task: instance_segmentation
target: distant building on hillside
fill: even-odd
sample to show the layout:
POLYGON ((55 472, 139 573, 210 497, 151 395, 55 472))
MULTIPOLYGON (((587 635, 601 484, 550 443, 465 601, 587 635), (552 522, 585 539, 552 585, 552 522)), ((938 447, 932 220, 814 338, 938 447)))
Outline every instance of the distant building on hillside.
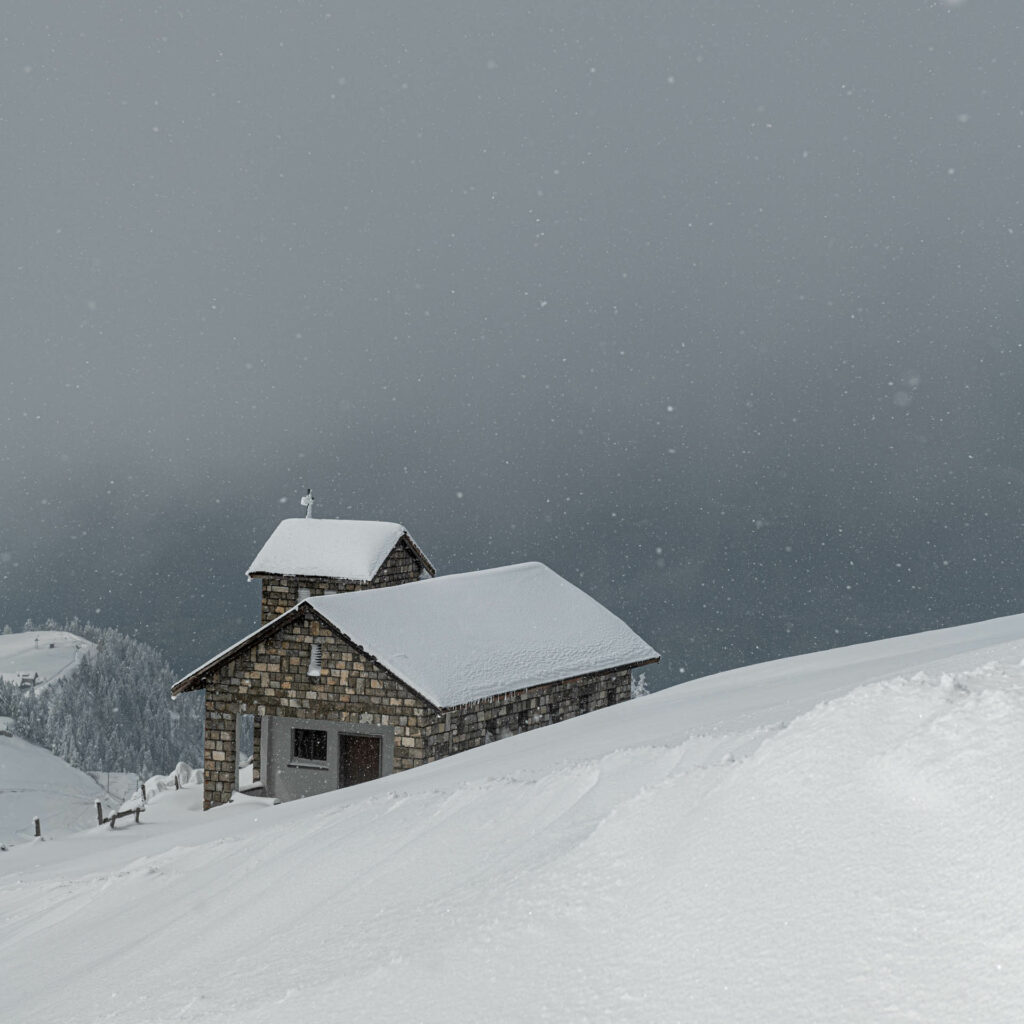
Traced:
POLYGON ((32 690, 40 683, 38 672, 21 672, 18 676, 17 686, 21 691, 32 690))
POLYGON ((530 563, 434 579, 433 567, 402 525, 310 518, 280 523, 247 572, 262 583, 262 626, 176 682, 172 694, 205 689, 204 808, 227 802, 239 783, 240 738, 250 719, 253 733, 252 786, 259 792, 287 800, 364 782, 497 739, 576 716, 630 698, 631 669, 659 660, 659 655, 609 611, 543 565, 530 563))

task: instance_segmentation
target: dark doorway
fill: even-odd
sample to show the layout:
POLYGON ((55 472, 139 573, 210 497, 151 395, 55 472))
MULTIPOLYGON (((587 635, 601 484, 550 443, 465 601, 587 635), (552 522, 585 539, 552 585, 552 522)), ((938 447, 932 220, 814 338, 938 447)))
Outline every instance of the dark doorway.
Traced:
POLYGON ((380 737, 343 734, 339 736, 340 744, 340 786, 345 787, 369 781, 380 777, 380 737))

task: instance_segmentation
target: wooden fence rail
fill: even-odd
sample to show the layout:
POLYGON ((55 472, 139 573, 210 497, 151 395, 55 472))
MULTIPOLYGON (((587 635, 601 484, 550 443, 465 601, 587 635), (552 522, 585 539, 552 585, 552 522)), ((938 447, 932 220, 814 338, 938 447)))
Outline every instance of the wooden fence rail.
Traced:
MULTIPOLYGON (((139 815, 145 810, 146 792, 145 783, 141 783, 142 805, 113 813, 108 817, 104 816, 101 800, 95 800, 98 826, 109 823, 111 829, 115 828, 116 819, 134 815, 135 823, 139 823, 139 815)), ((33 817, 34 836, 41 839, 41 821, 40 817, 33 817)), ((180 781, 175 773, 174 784, 176 790, 180 790, 180 781)))
POLYGON ((100 800, 96 800, 95 804, 97 815, 97 821, 99 826, 109 823, 111 829, 115 829, 115 824, 118 819, 134 815, 135 823, 139 823, 139 816, 146 808, 141 805, 128 809, 112 813, 109 817, 104 817, 102 804, 100 800))

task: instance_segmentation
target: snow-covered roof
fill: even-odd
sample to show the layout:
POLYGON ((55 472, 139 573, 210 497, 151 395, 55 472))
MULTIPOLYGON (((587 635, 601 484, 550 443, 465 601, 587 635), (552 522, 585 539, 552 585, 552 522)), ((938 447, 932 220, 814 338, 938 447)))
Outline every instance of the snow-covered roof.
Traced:
POLYGON ((346 636, 437 707, 447 707, 578 675, 657 660, 659 655, 616 616, 541 563, 526 563, 385 588, 312 598, 304 602, 346 636))
POLYGON ((428 570, 433 570, 400 524, 386 522, 305 518, 294 518, 281 521, 247 570, 247 575, 267 574, 320 576, 362 582, 370 582, 399 540, 405 537, 428 570))
POLYGON ((395 586, 306 599, 221 652, 177 682, 171 690, 174 695, 204 686, 207 675, 308 607, 435 706, 449 707, 541 684, 620 667, 633 666, 659 660, 659 654, 602 605, 540 563, 523 564, 436 578, 395 586))

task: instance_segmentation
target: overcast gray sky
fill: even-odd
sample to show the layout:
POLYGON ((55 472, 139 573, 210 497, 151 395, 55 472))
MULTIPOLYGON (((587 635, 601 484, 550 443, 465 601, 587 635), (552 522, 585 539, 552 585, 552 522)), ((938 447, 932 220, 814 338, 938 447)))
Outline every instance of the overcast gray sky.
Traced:
POLYGON ((1019 2, 821 2, 483 2, 15 2, 0 23, 0 347, 0 623, 75 615, 149 636, 182 671, 246 631, 258 618, 257 590, 242 575, 257 547, 311 484, 320 515, 401 520, 443 572, 541 559, 619 613, 666 655, 656 686, 747 661, 1020 610, 1024 110, 1024 13, 1019 2))

